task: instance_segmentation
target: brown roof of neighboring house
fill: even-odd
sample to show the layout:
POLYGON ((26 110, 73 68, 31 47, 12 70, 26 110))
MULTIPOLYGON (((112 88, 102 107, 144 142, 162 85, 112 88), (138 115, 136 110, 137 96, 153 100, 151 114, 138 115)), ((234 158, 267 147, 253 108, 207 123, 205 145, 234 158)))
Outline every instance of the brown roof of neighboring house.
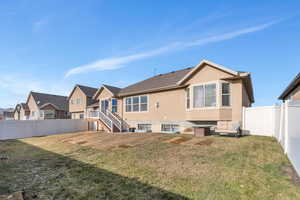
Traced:
POLYGON ((291 92, 293 92, 294 89, 300 85, 300 73, 298 73, 298 74, 292 81, 288 86, 279 97, 280 100, 284 100, 291 92))
POLYGON ((121 90, 121 88, 116 87, 108 85, 103 84, 103 86, 109 90, 112 94, 116 96, 117 95, 118 95, 121 90))
POLYGON ((20 106, 26 111, 30 110, 29 109, 28 105, 25 103, 20 103, 20 106))
POLYGON ((160 74, 156 76, 147 79, 134 84, 122 89, 119 93, 119 96, 124 96, 134 94, 141 92, 149 92, 155 90, 166 89, 176 87, 178 87, 177 83, 189 73, 193 68, 187 68, 180 70, 171 72, 164 74, 160 74))
POLYGON ((97 91, 99 89, 95 88, 94 88, 86 86, 80 85, 76 85, 75 87, 76 89, 76 86, 80 88, 84 94, 88 97, 93 97, 93 96, 97 91))
POLYGON ((99 105, 99 101, 96 102, 87 106, 88 107, 98 107, 99 105))
MULTIPOLYGON (((30 95, 28 96, 32 95, 35 101, 39 108, 40 108, 46 105, 47 104, 51 104, 55 106, 58 110, 62 110, 67 111, 68 109, 68 101, 66 96, 62 96, 50 94, 40 93, 34 92, 30 92, 30 95)), ((27 102, 28 104, 28 101, 27 102)))

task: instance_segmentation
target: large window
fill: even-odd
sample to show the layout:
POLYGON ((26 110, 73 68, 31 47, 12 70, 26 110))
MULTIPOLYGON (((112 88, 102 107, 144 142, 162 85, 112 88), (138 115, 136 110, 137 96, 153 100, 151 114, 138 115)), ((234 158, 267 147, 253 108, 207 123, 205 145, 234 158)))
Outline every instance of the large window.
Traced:
POLYGON ((147 132, 151 132, 151 124, 138 124, 138 130, 147 132))
POLYGON ((112 112, 117 112, 117 99, 112 99, 112 112))
POLYGON ((216 106, 216 84, 207 84, 205 85, 194 86, 193 89, 193 107, 195 108, 208 107, 212 107, 216 106))
POLYGON ((228 83, 222 83, 222 106, 230 106, 230 84, 228 83))
POLYGON ((125 107, 126 112, 138 112, 147 111, 148 109, 148 96, 137 96, 135 97, 129 97, 125 99, 125 107))
POLYGON ((44 118, 47 119, 51 119, 55 118, 55 111, 53 110, 46 110, 42 111, 44 112, 44 118))
POLYGON ((179 132, 179 125, 175 124, 162 124, 161 127, 161 131, 164 132, 168 132, 175 133, 179 132))
POLYGON ((132 98, 126 98, 125 103, 126 101, 126 112, 131 112, 132 110, 132 98))

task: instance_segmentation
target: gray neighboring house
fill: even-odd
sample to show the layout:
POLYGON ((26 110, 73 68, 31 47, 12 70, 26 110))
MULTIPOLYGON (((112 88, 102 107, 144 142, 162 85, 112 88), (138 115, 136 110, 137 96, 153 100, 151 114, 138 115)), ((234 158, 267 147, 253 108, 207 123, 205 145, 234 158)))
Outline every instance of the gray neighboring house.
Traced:
POLYGON ((280 100, 292 102, 296 103, 300 103, 300 73, 298 73, 298 74, 291 82, 288 86, 279 97, 280 100))
POLYGON ((54 119, 65 119, 69 118, 68 105, 68 101, 66 96, 62 96, 50 94, 33 92, 30 92, 27 99, 26 105, 27 105, 30 112, 30 116, 29 119, 33 120, 54 119))

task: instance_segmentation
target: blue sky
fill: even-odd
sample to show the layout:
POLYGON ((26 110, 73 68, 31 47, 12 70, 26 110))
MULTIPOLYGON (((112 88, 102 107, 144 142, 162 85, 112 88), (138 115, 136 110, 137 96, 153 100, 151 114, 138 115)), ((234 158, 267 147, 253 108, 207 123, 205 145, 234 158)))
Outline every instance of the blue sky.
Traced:
POLYGON ((58 94, 68 95, 74 85, 78 84, 99 87, 102 83, 123 87, 157 74, 180 69, 198 64, 203 58, 233 69, 251 72, 253 80, 256 106, 271 105, 277 102, 277 98, 282 91, 300 70, 300 1, 275 1, 270 0, 248 1, 193 1, 155 0, 151 1, 133 0, 126 1, 120 0, 87 0, 83 1, 65 0, 2 0, 0 6, 0 107, 9 107, 26 100, 29 90, 58 94))

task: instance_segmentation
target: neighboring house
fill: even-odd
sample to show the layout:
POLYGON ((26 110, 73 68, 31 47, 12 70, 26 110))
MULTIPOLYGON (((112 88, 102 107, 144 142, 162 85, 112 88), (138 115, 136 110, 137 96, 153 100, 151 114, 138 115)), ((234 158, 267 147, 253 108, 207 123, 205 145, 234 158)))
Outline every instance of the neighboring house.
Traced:
POLYGON ((280 96, 279 99, 285 101, 299 102, 300 104, 300 72, 292 81, 280 96))
POLYGON ((222 129, 226 129, 232 121, 242 123, 242 108, 250 106, 254 101, 252 83, 250 73, 235 71, 209 61, 204 60, 194 67, 155 76, 122 89, 112 86, 104 85, 94 94, 94 100, 98 101, 99 105, 88 111, 88 118, 95 120, 97 118, 101 128, 111 131, 119 131, 130 128, 136 128, 140 131, 167 132, 191 132, 193 126, 204 125, 222 126, 222 129))
POLYGON ((29 120, 30 112, 28 105, 25 103, 19 103, 21 104, 17 104, 14 111, 14 119, 17 120, 29 120))
POLYGON ((0 120, 13 120, 14 118, 14 110, 12 109, 0 109, 0 120))
POLYGON ((69 106, 69 111, 71 114, 71 118, 74 119, 80 119, 87 118, 86 113, 88 106, 98 106, 97 101, 93 99, 94 94, 96 93, 98 89, 96 88, 89 87, 80 85, 75 85, 75 86, 70 94, 68 98, 69 106))
POLYGON ((68 101, 66 96, 62 96, 49 94, 33 92, 30 92, 27 99, 26 105, 27 105, 30 112, 29 119, 32 120, 54 119, 65 119, 69 118, 68 107, 68 101))

